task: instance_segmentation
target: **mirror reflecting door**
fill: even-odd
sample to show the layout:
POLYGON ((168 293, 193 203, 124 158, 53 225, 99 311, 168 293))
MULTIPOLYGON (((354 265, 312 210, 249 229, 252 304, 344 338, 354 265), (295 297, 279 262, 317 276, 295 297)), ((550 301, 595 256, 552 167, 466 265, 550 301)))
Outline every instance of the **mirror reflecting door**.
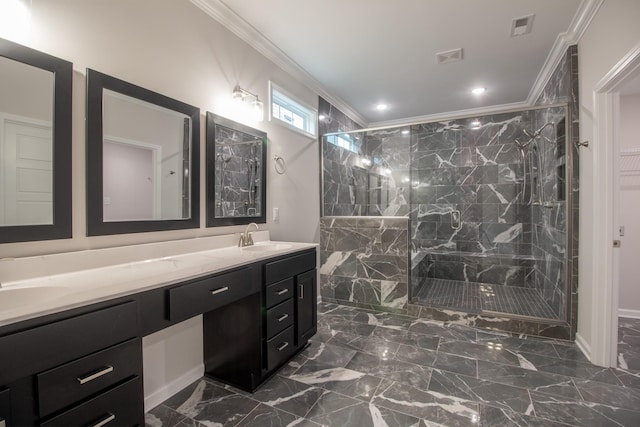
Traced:
POLYGON ((87 138, 88 166, 88 235, 95 235, 167 230, 199 227, 199 155, 199 109, 159 94, 92 70, 87 70, 88 88, 87 138))
POLYGON ((63 238, 71 237, 71 97, 72 63, 5 40, 0 39, 0 243, 63 238))

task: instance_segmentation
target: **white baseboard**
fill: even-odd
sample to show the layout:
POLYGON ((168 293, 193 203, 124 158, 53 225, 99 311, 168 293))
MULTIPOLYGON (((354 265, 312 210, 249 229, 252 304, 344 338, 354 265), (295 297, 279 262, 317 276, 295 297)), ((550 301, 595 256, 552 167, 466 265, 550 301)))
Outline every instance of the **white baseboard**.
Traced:
POLYGON ((621 317, 629 318, 640 319, 640 310, 624 309, 618 309, 618 316, 621 317))
POLYGON ((590 346, 582 336, 578 333, 576 333, 576 335, 575 342, 577 346, 582 352, 588 360, 591 360, 591 350, 590 346))
POLYGON ((201 378, 204 374, 204 364, 195 367, 179 377, 163 386, 162 388, 155 390, 148 395, 145 394, 144 402, 145 412, 147 412, 192 383, 201 378))

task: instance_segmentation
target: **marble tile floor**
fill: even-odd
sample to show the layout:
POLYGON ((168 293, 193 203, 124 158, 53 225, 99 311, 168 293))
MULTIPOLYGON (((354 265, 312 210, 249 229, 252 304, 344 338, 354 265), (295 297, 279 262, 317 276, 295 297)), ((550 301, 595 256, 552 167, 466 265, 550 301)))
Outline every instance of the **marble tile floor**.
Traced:
POLYGON ((433 278, 426 278, 423 283, 415 301, 415 303, 432 307, 448 308, 458 311, 465 311, 475 313, 504 313, 548 319, 558 319, 558 317, 535 289, 523 287, 498 285, 433 278))
POLYGON ((622 369, 635 371, 640 375, 640 319, 619 317, 618 332, 618 347, 617 351, 618 357, 618 367, 622 369))
POLYGON ((319 303, 319 328, 310 345, 252 395, 206 378, 198 380, 146 414, 146 426, 417 426, 640 426, 640 374, 622 370, 601 368, 590 364, 572 342, 511 335, 446 323, 375 312, 333 304, 319 303))

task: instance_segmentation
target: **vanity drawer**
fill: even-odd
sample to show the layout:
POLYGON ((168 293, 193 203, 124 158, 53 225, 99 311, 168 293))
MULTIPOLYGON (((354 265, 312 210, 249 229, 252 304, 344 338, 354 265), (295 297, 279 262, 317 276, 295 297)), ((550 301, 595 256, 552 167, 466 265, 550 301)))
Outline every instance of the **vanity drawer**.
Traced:
POLYGON ((173 288, 169 289, 169 312, 170 320, 183 320, 215 309, 259 291, 259 283, 252 283, 250 269, 244 268, 239 270, 211 277, 173 288))
POLYGON ((285 300, 292 297, 294 288, 294 282, 293 277, 284 280, 276 283, 266 287, 265 296, 266 307, 269 308, 276 305, 285 300))
POLYGON ((313 251, 299 255, 292 256, 281 260, 265 263, 265 284, 269 285, 304 272, 312 269, 316 267, 316 254, 314 249, 313 251))
POLYGON ((268 310, 266 317, 266 336, 269 338, 275 335, 284 329, 292 325, 294 318, 294 304, 293 299, 289 299, 289 300, 278 305, 268 310))
POLYGON ((294 343, 294 328, 292 326, 282 331, 282 332, 266 342, 267 352, 266 350, 267 358, 267 371, 270 371, 277 367, 290 357, 296 350, 294 343))
POLYGON ((122 426, 144 425, 143 389, 141 377, 136 377, 65 412, 41 424, 43 426, 122 426))
POLYGON ((0 384, 7 384, 14 380, 43 371, 136 337, 137 333, 137 305, 135 301, 125 303, 91 312, 0 337, 0 348, 12 351, 0 351, 0 366, 11 366, 13 369, 0 369, 0 384))
POLYGON ((82 358, 36 375, 40 416, 45 416, 114 385, 123 380, 141 373, 141 346, 139 338, 127 342, 82 358))

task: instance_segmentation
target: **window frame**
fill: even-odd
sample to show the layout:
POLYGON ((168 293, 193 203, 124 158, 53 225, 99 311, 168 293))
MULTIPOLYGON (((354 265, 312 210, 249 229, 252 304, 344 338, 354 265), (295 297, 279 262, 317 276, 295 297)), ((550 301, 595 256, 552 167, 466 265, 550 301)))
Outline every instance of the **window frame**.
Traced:
MULTIPOLYGON (((316 139, 318 136, 318 112, 316 108, 314 108, 303 102, 286 90, 272 81, 269 81, 269 106, 268 113, 270 122, 277 123, 293 131, 310 138, 316 139), (280 96, 288 99, 294 107, 303 112, 303 119, 307 119, 310 126, 313 126, 313 132, 310 132, 304 129, 299 128, 288 122, 277 117, 273 117, 274 89, 277 93, 276 98, 280 95, 280 96)), ((299 111, 291 111, 300 116, 299 111)), ((276 102, 280 108, 282 105, 276 102)))

